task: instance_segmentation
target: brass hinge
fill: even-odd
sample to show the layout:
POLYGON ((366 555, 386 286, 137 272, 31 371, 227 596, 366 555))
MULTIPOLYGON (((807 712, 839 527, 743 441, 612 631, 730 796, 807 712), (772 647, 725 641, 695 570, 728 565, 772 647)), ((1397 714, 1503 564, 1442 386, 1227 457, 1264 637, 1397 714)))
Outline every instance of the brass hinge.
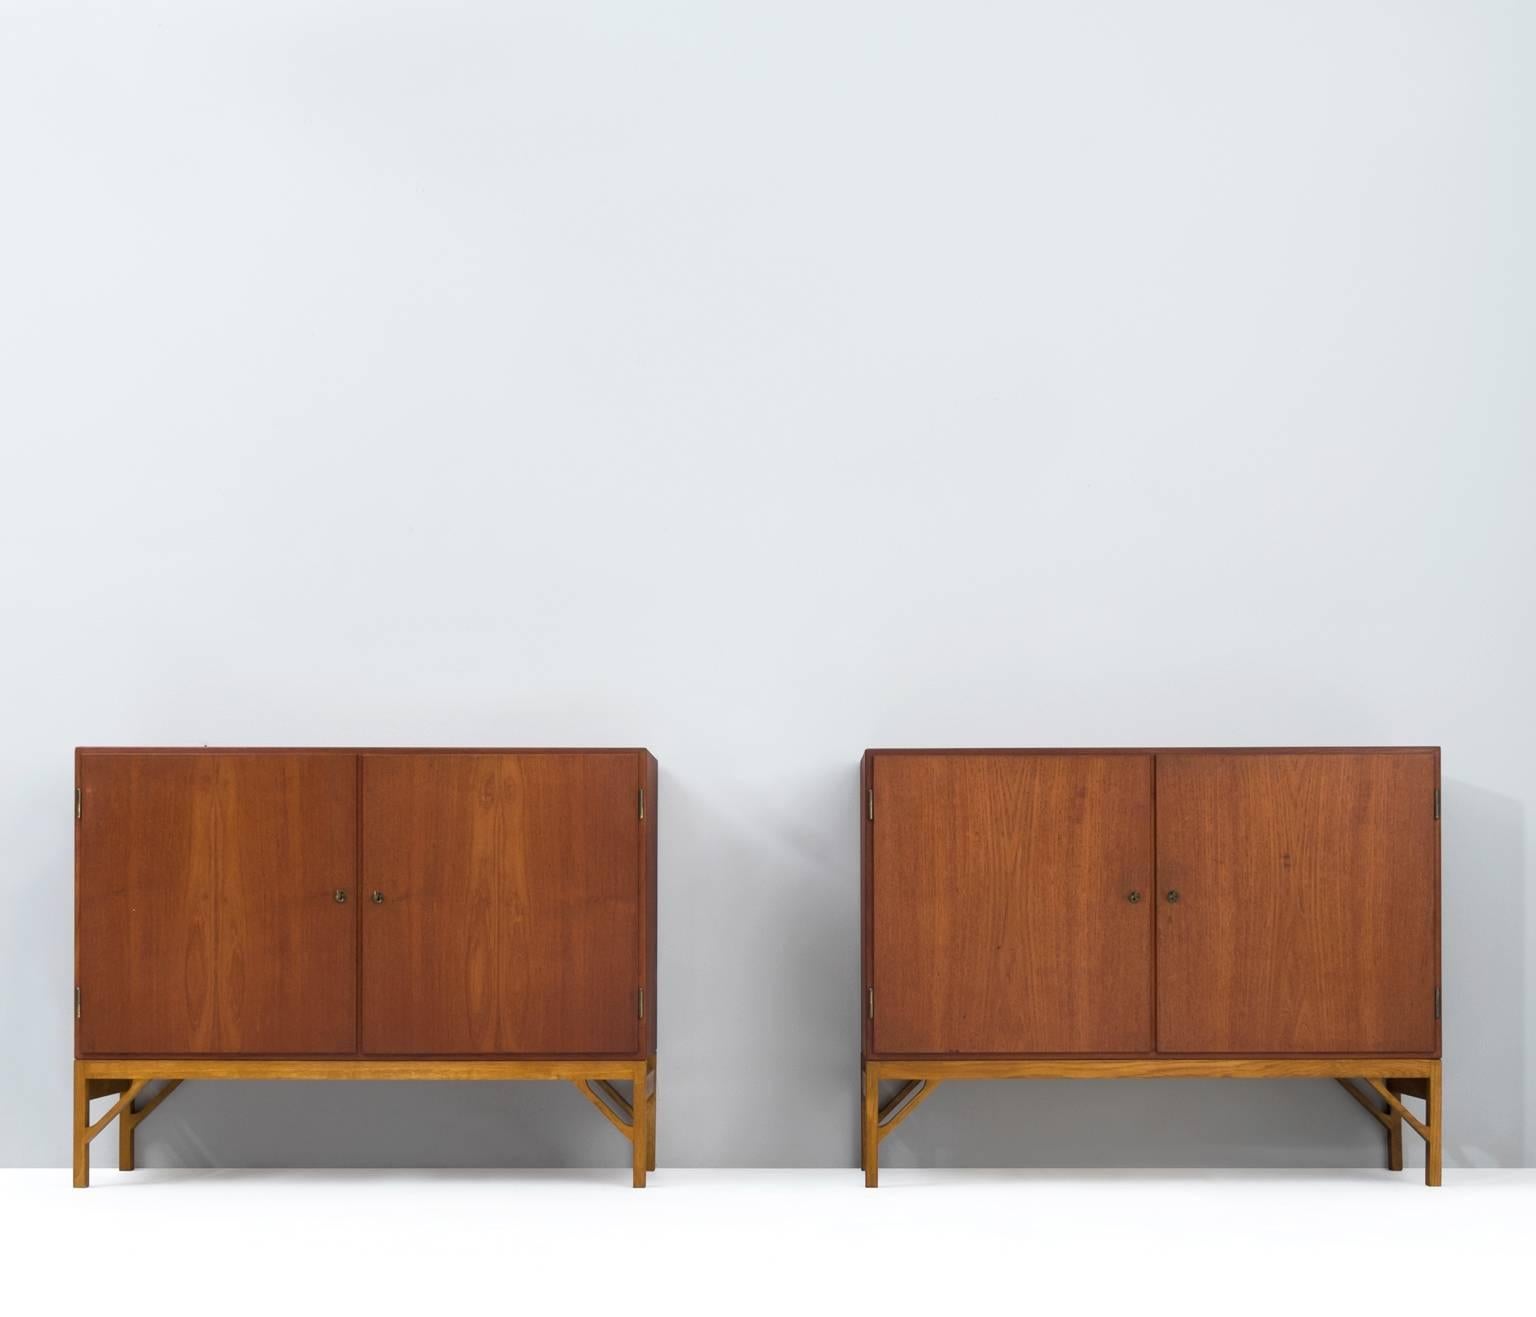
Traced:
POLYGON ((78 821, 82 818, 82 790, 78 785, 75 789, 75 816, 78 821))
POLYGON ((874 1017, 874 993, 873 988, 871 985, 867 990, 867 1015, 871 1021, 874 1017))
POLYGON ((867 816, 870 821, 874 820, 873 801, 873 792, 872 787, 867 790, 867 816))
POLYGON ((1437 786, 1434 791, 1434 818, 1438 821, 1441 817, 1441 789, 1437 786))
POLYGON ((643 788, 641 788, 638 795, 639 805, 639 819, 643 821, 645 818, 645 793, 643 788))
POLYGON ((638 1018, 644 1019, 645 1011, 645 996, 644 987, 638 988, 638 1018))
POLYGON ((82 1008, 81 989, 77 984, 74 991, 75 1018, 78 1020, 82 1018, 82 1008))
POLYGON ((1441 1000, 1441 988, 1437 984, 1434 994, 1434 1019, 1438 1022, 1441 1018, 1442 1003, 1441 1000))

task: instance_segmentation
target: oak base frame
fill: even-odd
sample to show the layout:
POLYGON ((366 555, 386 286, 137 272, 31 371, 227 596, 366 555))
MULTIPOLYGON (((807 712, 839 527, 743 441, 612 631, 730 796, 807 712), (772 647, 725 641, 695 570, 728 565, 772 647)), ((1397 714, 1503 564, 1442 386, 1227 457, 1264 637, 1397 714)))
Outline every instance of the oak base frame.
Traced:
POLYGON ((1426 1141, 1425 1184, 1441 1185, 1443 1140, 1442 1062, 1436 1058, 1330 1057, 1307 1059, 970 1060, 864 1060, 862 1074, 861 1127, 861 1161, 866 1187, 878 1187, 878 1146, 943 1083, 953 1080, 1014 1079, 1261 1078, 1333 1078, 1384 1127, 1387 1135, 1387 1168, 1403 1170, 1402 1131, 1405 1122, 1426 1141), (1405 1095, 1425 1101, 1425 1118, 1421 1121, 1402 1104, 1405 1095), (900 1081, 902 1087, 883 1105, 878 1097, 881 1081, 900 1081), (1363 1079, 1381 1106, 1354 1084, 1363 1079))
POLYGON ((656 1057, 637 1060, 520 1059, 516 1060, 260 1060, 166 1059, 76 1060, 74 1065, 73 1182, 78 1189, 89 1186, 89 1144, 114 1118, 119 1120, 120 1170, 134 1170, 134 1138, 138 1125, 184 1080, 551 1080, 571 1082, 632 1144, 632 1186, 645 1188, 647 1172, 655 1169, 656 1057), (93 1099, 116 1094, 122 1096, 93 1123, 89 1113, 93 1099), (138 1101, 148 1085, 160 1080, 166 1084, 144 1101, 138 1101), (628 1099, 614 1086, 616 1082, 629 1082, 633 1088, 628 1099))

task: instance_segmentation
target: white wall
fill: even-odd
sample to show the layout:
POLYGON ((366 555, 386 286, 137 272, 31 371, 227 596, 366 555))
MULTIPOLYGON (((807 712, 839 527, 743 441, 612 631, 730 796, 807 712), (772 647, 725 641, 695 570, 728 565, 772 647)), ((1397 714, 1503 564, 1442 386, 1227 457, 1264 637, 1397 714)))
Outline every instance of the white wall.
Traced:
MULTIPOLYGON (((856 759, 866 745, 1437 743, 1444 745, 1446 1152, 1452 1166, 1529 1162, 1536 1031, 1532 984, 1533 478, 1536 7, 1514 3, 544 3, 0 3, 0 605, 0 944, 6 1091, 0 1163, 66 1163, 71 1043, 71 747, 82 743, 647 744, 661 759, 662 1164, 853 1164, 858 988, 856 759)), ((1378 1130, 1330 1083, 951 1087, 888 1144, 888 1164, 1378 1164, 1378 1130)), ((568 1088, 189 1085, 143 1131, 148 1163, 622 1163, 621 1143, 568 1088)))

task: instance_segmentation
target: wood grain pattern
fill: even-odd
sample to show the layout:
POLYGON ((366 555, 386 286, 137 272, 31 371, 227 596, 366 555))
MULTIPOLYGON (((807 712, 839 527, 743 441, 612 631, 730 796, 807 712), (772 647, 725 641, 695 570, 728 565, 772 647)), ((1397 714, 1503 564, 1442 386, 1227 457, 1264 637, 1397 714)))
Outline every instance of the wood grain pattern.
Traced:
POLYGON ((497 982, 498 894, 508 841, 499 755, 368 755, 362 763, 362 926, 361 1050, 368 1053, 496 1053, 499 986, 497 982))
POLYGON ((218 1050, 215 1000, 215 872, 212 837, 212 807, 216 778, 216 759, 195 755, 146 759, 85 756, 80 761, 81 818, 78 823, 77 972, 83 1007, 76 1027, 79 1053, 214 1052, 218 1050))
POLYGON ((367 754, 363 762, 363 889, 383 898, 363 909, 363 1049, 370 1054, 633 1054, 640 1048, 638 996, 642 950, 649 933, 642 928, 638 794, 643 777, 634 753, 589 754, 367 754))
POLYGON ((1440 1047, 1433 997, 1438 979, 1438 828, 1433 807, 1439 757, 1428 753, 1164 755, 1157 756, 1158 940, 1158 1049, 1177 1053, 1322 1053, 1436 1055, 1440 1047))
POLYGON ((355 1047, 354 903, 337 905, 333 892, 355 889, 355 767, 350 757, 334 755, 82 754, 77 762, 82 805, 77 838, 77 968, 83 1003, 76 1042, 78 1054, 350 1053, 355 1047))
POLYGON ((641 779, 633 756, 586 755, 509 758, 503 767, 511 829, 499 897, 501 933, 498 949, 500 996, 498 1051, 555 1054, 563 1052, 630 1053, 641 1047, 639 1005, 641 940, 638 799, 641 779))
POLYGON ((1152 970, 1152 758, 1146 755, 871 755, 869 775, 873 790, 872 855, 866 917, 874 1002, 870 1055, 1147 1052, 1153 1047, 1152 970))
POLYGON ((330 755, 262 756, 219 756, 214 799, 219 880, 215 930, 219 1051, 244 1054, 353 1052, 356 1046, 356 926, 357 914, 356 762, 351 757, 330 755), (336 890, 349 892, 345 905, 334 900, 336 890))

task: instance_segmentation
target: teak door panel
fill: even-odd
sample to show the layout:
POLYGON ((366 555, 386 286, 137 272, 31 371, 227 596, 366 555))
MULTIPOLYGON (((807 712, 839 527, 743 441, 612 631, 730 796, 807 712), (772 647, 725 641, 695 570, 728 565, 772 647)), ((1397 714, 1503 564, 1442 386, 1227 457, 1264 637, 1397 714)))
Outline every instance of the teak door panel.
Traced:
POLYGON ((1173 1053, 1439 1053, 1435 992, 1438 979, 1438 824, 1433 817, 1439 758, 1433 752, 1161 754, 1157 757, 1158 1048, 1173 1053))
POLYGON ((220 756, 217 779, 216 813, 220 848, 216 914, 219 1049, 246 1054, 353 1052, 356 1048, 357 760, 351 755, 220 756), (345 904, 334 900, 338 889, 348 893, 345 904))
POLYGON ((641 838, 637 806, 643 771, 637 755, 587 752, 528 754, 369 754, 363 759, 363 1049, 375 1055, 536 1054, 634 1054, 639 1042, 640 882, 641 838))
POLYGON ((639 765, 632 755, 521 755, 506 762, 509 816, 517 844, 509 849, 501 893, 502 934, 497 948, 500 995, 499 1051, 625 1053, 637 1049, 639 1032, 640 843, 638 811, 639 765))
POLYGON ((185 1054, 217 1052, 214 992, 214 874, 211 859, 211 803, 215 792, 216 762, 211 756, 152 757, 82 757, 79 767, 80 809, 77 880, 77 981, 82 1000, 76 1040, 82 1055, 105 1052, 185 1054))
POLYGON ((874 754, 870 767, 873 793, 871 907, 873 1013, 870 1044, 874 1056, 1145 1053, 1153 1047, 1152 757, 1145 754, 874 754))
POLYGON ((78 764, 81 805, 77 856, 77 955, 81 1005, 77 1042, 81 1055, 345 1054, 355 1050, 356 930, 356 759, 346 754, 82 753, 78 764), (350 899, 336 903, 338 888, 350 899))
POLYGON ((480 1054, 496 1051, 497 1011, 495 968, 495 901, 506 831, 501 806, 501 760, 494 755, 367 755, 362 767, 362 1051, 376 1053, 480 1054))

